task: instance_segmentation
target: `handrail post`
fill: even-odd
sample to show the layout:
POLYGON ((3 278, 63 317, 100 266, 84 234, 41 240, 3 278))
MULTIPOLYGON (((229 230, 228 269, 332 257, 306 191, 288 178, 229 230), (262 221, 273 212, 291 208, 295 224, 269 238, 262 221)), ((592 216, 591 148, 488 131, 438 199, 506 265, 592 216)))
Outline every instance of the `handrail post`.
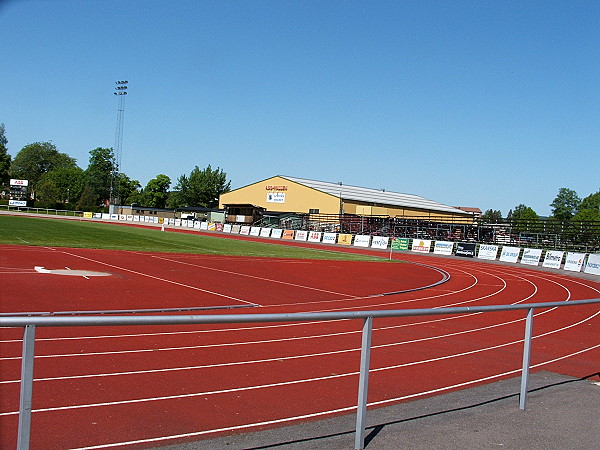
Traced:
POLYGON ((531 350, 531 346, 533 326, 533 313, 534 309, 530 308, 527 314, 524 340, 522 374, 521 383, 519 408, 524 411, 526 407, 529 377, 529 373, 531 350))
POLYGON ((34 357, 35 350, 34 346, 35 342, 35 325, 26 325, 24 330, 23 345, 20 401, 18 427, 18 433, 17 450, 25 450, 29 449, 31 424, 32 402, 33 375, 34 357))
POLYGON ((356 429, 355 444, 355 449, 360 450, 364 449, 364 445, 366 421, 366 415, 368 391, 368 385, 371 345, 373 317, 370 316, 365 318, 363 324, 360 369, 358 397, 356 429))

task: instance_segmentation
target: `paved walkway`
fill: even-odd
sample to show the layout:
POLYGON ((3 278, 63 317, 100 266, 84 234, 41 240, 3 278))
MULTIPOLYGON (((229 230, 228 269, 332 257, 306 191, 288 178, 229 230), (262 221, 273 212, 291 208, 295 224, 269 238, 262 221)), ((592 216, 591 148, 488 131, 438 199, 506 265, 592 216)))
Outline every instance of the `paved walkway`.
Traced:
MULTIPOLYGON (((584 381, 548 372, 539 372, 531 375, 526 412, 519 410, 519 398, 520 378, 514 378, 470 389, 369 411, 367 415, 367 449, 531 449, 558 450, 571 449, 600 450, 600 372, 584 381)), ((318 449, 354 449, 355 415, 349 415, 315 422, 185 444, 161 447, 166 450, 217 449, 289 449, 293 450, 318 449)))

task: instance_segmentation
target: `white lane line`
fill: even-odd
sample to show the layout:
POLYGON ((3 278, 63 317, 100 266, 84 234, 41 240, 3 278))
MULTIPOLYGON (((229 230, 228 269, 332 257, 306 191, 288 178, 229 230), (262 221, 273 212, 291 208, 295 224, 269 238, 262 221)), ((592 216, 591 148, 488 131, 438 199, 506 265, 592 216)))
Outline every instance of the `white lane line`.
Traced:
MULTIPOLYGON (((76 340, 114 338, 128 337, 151 336, 208 333, 230 331, 249 330, 253 331, 259 329, 306 325, 309 324, 313 325, 326 322, 336 322, 334 321, 314 321, 289 324, 252 327, 229 328, 225 329, 200 330, 176 332, 151 333, 132 335, 86 336, 82 337, 50 338, 41 338, 37 341, 49 341, 76 340)), ((475 314, 466 314, 446 318, 426 320, 412 323, 386 327, 375 328, 374 331, 406 327, 458 319, 470 316, 475 314)), ((537 291, 537 286, 527 280, 525 280, 534 286, 534 292, 528 296, 511 304, 516 304, 521 303, 533 297, 537 291)), ((359 330, 353 330, 343 333, 337 333, 321 335, 315 335, 318 337, 324 337, 333 336, 341 334, 356 334, 362 332, 359 330)), ((255 341, 255 343, 276 342, 283 340, 306 339, 312 336, 303 336, 303 337, 274 340, 260 341, 255 341)), ((223 344, 221 345, 245 345, 253 342, 246 341, 234 343, 223 344)), ((78 353, 67 356, 85 356, 90 355, 89 353, 78 353)), ((8 342, 19 343, 23 340, 17 339, 2 342, 8 342)), ((63 356, 61 355, 39 355, 44 357, 63 356)), ((434 296, 424 298, 427 299, 447 295, 445 294, 434 296)), ((473 301, 479 300, 487 297, 487 296, 475 298, 473 301)), ((7 359, 18 359, 18 356, 13 358, 0 358, 0 360, 7 359)), ((220 344, 213 344, 213 346, 219 346, 220 344)))
MULTIPOLYGON (((325 380, 358 375, 359 372, 347 372, 347 373, 295 380, 290 380, 282 382, 217 390, 183 394, 155 397, 150 397, 135 399, 66 406, 61 406, 37 409, 31 412, 46 412, 77 409, 138 403, 186 398, 244 391, 291 385, 325 380)), ((413 361, 385 367, 370 369, 370 372, 378 372, 403 368, 411 366, 426 364, 480 353, 522 343, 523 339, 519 339, 488 347, 421 360, 413 361)), ((535 339, 562 331, 580 324, 596 316, 600 315, 600 311, 592 316, 578 323, 533 337, 535 339)), ((571 354, 571 356, 599 347, 600 343, 588 349, 576 352, 571 354)), ((0 416, 4 416, 18 414, 18 410, 12 412, 0 413, 0 416)), ((560 357, 552 361, 563 359, 566 357, 560 357)), ((383 403, 392 401, 392 399, 383 401, 383 403)), ((532 369, 538 365, 531 365, 532 369)), ((436 391, 429 391, 426 393, 431 393, 436 391)), ((499 375, 495 375, 490 377, 492 378, 499 375)), ((354 349, 345 351, 354 351, 354 349)), ((422 340, 414 340, 417 342, 422 340)))
POLYGON ((152 257, 158 259, 184 265, 200 268, 207 270, 224 273, 237 276, 255 279, 262 281, 266 281, 270 283, 282 284, 284 285, 326 293, 342 296, 351 297, 355 297, 354 295, 342 293, 314 287, 292 283, 282 281, 275 279, 256 276, 228 270, 220 269, 204 265, 176 260, 168 258, 153 255, 152 257))
POLYGON ((93 262, 105 266, 110 267, 137 275, 157 280, 163 282, 194 290, 200 291, 206 293, 231 300, 247 304, 258 305, 254 302, 252 302, 208 290, 167 279, 140 272, 111 264, 89 258, 61 250, 60 252, 65 254, 71 256, 93 262))
MULTIPOLYGON (((155 442, 159 442, 204 435, 227 431, 234 431, 257 427, 265 425, 279 424, 302 420, 309 418, 320 417, 341 412, 356 410, 356 405, 297 416, 275 419, 272 420, 220 428, 173 435, 103 444, 92 446, 82 447, 72 450, 88 450, 155 442)), ((385 400, 368 403, 368 406, 375 406, 438 393, 454 389, 462 388, 466 386, 503 377, 521 372, 521 368, 473 380, 426 391, 385 400)), ((531 368, 538 368, 600 347, 600 344, 550 360, 533 365, 531 368)))
MULTIPOLYGON (((113 373, 82 375, 36 379, 36 381, 51 381, 69 379, 87 378, 152 373, 201 369, 271 362, 332 355, 360 351, 360 347, 326 352, 279 357, 258 360, 240 361, 196 366, 182 367, 113 373)), ((442 339, 487 330, 524 321, 525 317, 514 320, 472 329, 422 338, 372 346, 372 349, 378 349, 442 339)), ((320 336, 316 335, 297 338, 291 338, 276 340, 232 343, 226 345, 236 345, 268 343, 302 339, 309 339, 351 334, 355 331, 347 333, 337 333, 320 336)), ((534 339, 556 333, 580 325, 585 322, 600 314, 599 312, 578 322, 532 337, 534 339)), ((522 340, 515 341, 474 351, 455 355, 459 356, 522 342, 522 340)), ((47 355, 41 357, 78 356, 83 354, 71 354, 69 355, 47 355)), ((398 326, 392 326, 378 329, 392 329, 411 325, 410 323, 398 326)), ((21 380, 0 381, 0 384, 17 383, 21 380)), ((225 345, 221 344, 214 344, 201 347, 220 347, 225 345)), ((534 315, 538 317, 552 310, 548 310, 534 315)), ((445 359, 446 356, 430 360, 445 359)), ((21 359, 19 357, 5 359, 21 359)), ((405 366, 389 366, 393 368, 405 366)))

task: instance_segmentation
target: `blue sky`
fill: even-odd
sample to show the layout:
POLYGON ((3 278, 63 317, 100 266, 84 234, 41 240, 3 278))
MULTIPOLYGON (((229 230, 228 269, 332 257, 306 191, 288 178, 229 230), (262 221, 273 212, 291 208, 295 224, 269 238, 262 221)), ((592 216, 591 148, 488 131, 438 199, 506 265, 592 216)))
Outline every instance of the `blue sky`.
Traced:
POLYGON ((582 198, 600 189, 600 1, 266 1, 0 0, 0 123, 5 123, 10 155, 14 157, 23 146, 36 141, 51 141, 85 168, 92 148, 114 146, 117 112, 114 81, 129 80, 129 94, 125 100, 122 170, 143 185, 162 172, 175 180, 198 166, 224 169, 234 189, 279 174, 414 194, 447 204, 502 210, 503 215, 522 202, 542 215, 550 214, 550 204, 562 186, 575 190, 582 198))

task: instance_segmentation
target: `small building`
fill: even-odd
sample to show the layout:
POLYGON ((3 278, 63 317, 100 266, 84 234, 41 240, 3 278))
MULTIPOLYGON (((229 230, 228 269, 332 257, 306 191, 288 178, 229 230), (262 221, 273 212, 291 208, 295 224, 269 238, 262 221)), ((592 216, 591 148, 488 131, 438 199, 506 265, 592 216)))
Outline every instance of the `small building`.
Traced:
POLYGON ((159 208, 149 207, 145 207, 134 204, 132 205, 119 205, 117 214, 124 215, 130 215, 145 216, 163 218, 175 218, 177 217, 173 209, 159 208))
POLYGON ((153 217, 173 219, 194 219, 200 221, 206 221, 216 223, 224 223, 225 219, 225 211, 221 209, 216 209, 200 207, 185 207, 173 209, 149 207, 145 207, 134 204, 129 206, 125 205, 118 207, 118 214, 127 215, 148 216, 153 217))

